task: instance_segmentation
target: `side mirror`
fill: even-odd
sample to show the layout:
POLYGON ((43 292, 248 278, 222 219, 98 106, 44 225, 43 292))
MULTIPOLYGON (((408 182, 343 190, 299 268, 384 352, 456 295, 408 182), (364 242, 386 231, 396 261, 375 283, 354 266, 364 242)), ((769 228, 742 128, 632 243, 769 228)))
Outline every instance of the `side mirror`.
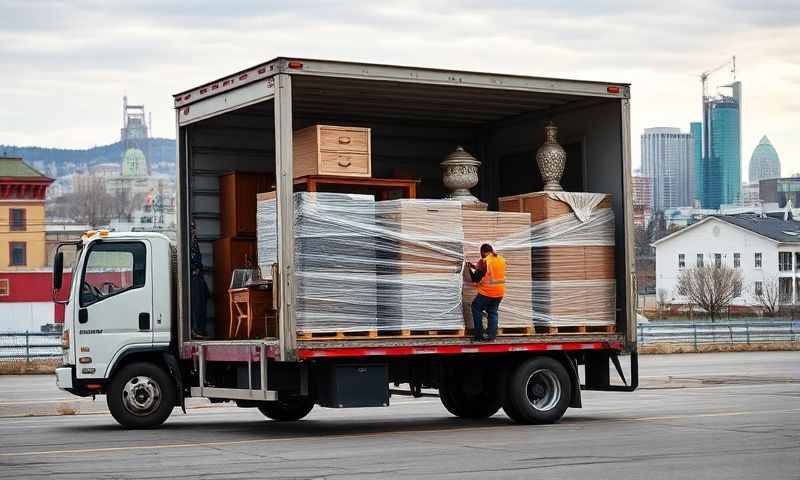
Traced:
POLYGON ((63 264, 64 260, 62 251, 58 251, 54 257, 53 276, 53 290, 56 291, 60 290, 62 286, 63 274, 63 264))

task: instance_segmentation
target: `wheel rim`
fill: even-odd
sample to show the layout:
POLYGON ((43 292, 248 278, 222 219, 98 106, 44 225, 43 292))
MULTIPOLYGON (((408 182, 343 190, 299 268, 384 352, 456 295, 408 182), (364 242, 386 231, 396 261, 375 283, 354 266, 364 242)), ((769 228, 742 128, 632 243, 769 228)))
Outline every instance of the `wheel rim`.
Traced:
POLYGON ((138 416, 145 416, 150 414, 158 409, 161 403, 162 396, 160 386, 152 378, 144 376, 135 376, 128 380, 123 389, 122 395, 123 405, 128 412, 138 416))
POLYGON ((528 400, 534 409, 544 412, 555 408, 562 396, 561 385, 555 373, 550 370, 540 369, 535 371, 529 376, 526 386, 526 391, 528 400))

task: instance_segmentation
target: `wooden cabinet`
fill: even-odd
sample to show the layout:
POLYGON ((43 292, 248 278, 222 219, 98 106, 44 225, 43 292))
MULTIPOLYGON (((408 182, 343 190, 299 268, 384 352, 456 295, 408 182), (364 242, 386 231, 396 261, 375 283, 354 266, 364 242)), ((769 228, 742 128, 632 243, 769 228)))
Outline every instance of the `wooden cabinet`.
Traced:
POLYGON ((269 174, 238 172, 230 172, 220 176, 220 199, 221 233, 222 237, 256 237, 256 195, 261 192, 273 190, 272 184, 273 175, 269 174))
POLYGON ((371 177, 371 150, 370 129, 366 128, 320 125, 315 125, 298 131, 294 132, 293 143, 293 174, 295 178, 312 175, 328 175, 362 177, 371 177))
POLYGON ((257 265, 256 250, 256 239, 224 238, 214 242, 213 246, 214 260, 214 294, 215 304, 216 332, 217 338, 221 338, 230 331, 230 305, 228 293, 233 270, 239 268, 253 267, 257 265))

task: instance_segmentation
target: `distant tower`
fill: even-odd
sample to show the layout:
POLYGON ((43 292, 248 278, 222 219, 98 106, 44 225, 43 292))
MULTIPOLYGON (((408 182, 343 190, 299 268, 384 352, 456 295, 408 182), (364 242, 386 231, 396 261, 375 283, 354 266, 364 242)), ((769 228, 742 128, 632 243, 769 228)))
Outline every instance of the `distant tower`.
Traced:
POLYGON ((123 122, 121 132, 120 140, 123 145, 123 155, 131 149, 138 149, 143 153, 147 162, 146 167, 147 174, 151 174, 151 169, 149 161, 151 157, 150 145, 148 131, 148 127, 146 119, 144 105, 129 105, 127 96, 123 96, 123 122))
POLYGON ((679 128, 646 128, 641 136, 641 149, 642 175, 652 179, 652 189, 653 207, 655 211, 672 208, 692 206, 694 199, 695 175, 694 144, 690 133, 682 133, 679 128))
POLYGON ((764 135, 752 154, 749 166, 749 182, 757 184, 762 179, 780 178, 781 174, 781 169, 780 160, 778 154, 766 135, 764 135))

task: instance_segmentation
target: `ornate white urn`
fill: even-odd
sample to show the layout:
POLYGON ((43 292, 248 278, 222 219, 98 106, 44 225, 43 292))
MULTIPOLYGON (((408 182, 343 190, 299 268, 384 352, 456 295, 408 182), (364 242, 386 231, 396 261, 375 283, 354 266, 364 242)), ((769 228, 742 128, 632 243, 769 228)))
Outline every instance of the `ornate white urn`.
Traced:
POLYGON ((470 189, 476 186, 479 181, 478 172, 481 162, 471 155, 460 146, 459 146, 440 163, 443 173, 443 184, 450 192, 448 198, 450 198, 464 202, 472 202, 476 203, 481 202, 471 194, 470 189))

